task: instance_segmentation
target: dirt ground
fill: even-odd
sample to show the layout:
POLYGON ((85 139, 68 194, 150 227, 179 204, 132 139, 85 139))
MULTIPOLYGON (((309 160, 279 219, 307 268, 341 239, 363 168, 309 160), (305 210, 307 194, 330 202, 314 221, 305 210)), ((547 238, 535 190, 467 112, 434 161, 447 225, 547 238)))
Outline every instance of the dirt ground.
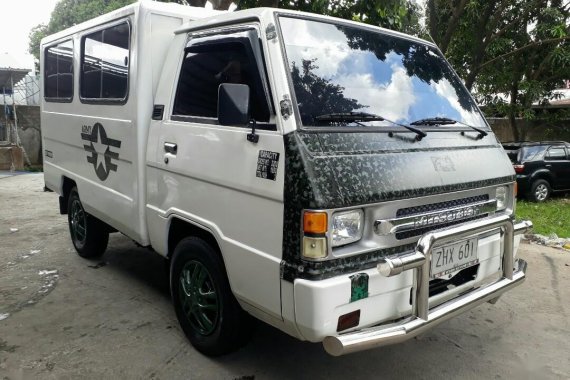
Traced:
POLYGON ((179 328, 169 299, 168 276, 162 258, 148 249, 140 248, 120 234, 112 234, 108 250, 100 260, 89 261, 76 256, 68 235, 66 216, 59 215, 57 195, 43 192, 43 176, 39 173, 0 178, 0 379, 38 378, 45 379, 112 378, 211 379, 362 379, 371 378, 394 379, 420 378, 503 379, 569 379, 570 373, 570 252, 534 245, 522 244, 518 254, 529 262, 528 278, 524 284, 506 295, 495 305, 485 304, 440 326, 424 335, 403 344, 336 358, 326 355, 321 345, 298 341, 266 325, 260 324, 250 344, 237 353, 214 359, 204 357, 192 348, 179 328))

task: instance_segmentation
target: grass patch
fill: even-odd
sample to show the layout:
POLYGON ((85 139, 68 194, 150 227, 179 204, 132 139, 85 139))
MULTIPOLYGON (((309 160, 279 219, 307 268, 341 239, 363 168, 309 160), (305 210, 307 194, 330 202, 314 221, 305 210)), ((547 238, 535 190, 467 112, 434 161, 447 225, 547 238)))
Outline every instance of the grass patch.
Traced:
POLYGON ((41 165, 35 165, 29 166, 31 165, 25 165, 24 171, 29 172, 43 172, 43 166, 41 165))
POLYGON ((517 219, 528 219, 532 221, 534 226, 533 232, 543 235, 547 235, 554 233, 560 238, 570 238, 570 199, 567 194, 566 197, 558 197, 552 198, 543 203, 535 203, 524 200, 517 200, 516 215, 517 219))

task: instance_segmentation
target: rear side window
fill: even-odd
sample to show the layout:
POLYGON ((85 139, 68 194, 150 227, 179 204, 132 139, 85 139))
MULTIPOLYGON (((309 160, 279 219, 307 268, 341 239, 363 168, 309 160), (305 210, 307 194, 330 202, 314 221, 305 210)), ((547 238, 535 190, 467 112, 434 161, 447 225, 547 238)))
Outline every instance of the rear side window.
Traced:
POLYGON ((545 157, 549 160, 565 160, 566 158, 566 153, 564 148, 560 147, 552 147, 554 148, 550 148, 545 157))
POLYGON ((521 149, 521 156, 520 161, 522 162, 534 160, 540 158, 544 152, 546 148, 545 146, 530 146, 522 148, 521 149))
POLYGON ((68 40, 45 49, 44 64, 44 98, 48 101, 71 101, 73 94, 73 40, 68 40))
POLYGON ((130 49, 130 26, 129 22, 125 22, 87 35, 82 38, 81 65, 81 77, 80 90, 81 98, 88 101, 108 101, 121 102, 126 100, 128 94, 130 49))
POLYGON ((173 115, 217 119, 218 87, 223 83, 234 83, 245 84, 249 86, 251 95, 250 104, 251 115, 257 122, 269 122, 270 114, 267 98, 265 94, 261 75, 258 64, 253 53, 248 33, 255 33, 251 31, 217 36, 199 37, 192 39, 186 48, 184 60, 182 66, 173 109, 173 115))

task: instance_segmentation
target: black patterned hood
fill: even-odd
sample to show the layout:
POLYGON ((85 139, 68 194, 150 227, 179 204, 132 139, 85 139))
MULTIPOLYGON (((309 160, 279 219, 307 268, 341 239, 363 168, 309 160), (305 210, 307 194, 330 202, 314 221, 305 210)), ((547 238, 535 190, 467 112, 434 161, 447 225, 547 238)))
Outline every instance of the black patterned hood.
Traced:
MULTIPOLYGON (((303 167, 305 180, 300 185, 305 185, 302 194, 308 195, 313 207, 324 208, 343 207, 461 190, 514 180, 513 168, 504 151, 491 134, 480 141, 451 132, 433 132, 421 141, 406 141, 399 137, 390 137, 384 133, 296 133, 287 135, 288 144, 287 158, 292 160, 297 168, 303 167)), ((287 176, 289 180, 295 178, 294 171, 290 171, 287 176)))
POLYGON ((410 133, 395 134, 391 137, 386 133, 354 132, 310 132, 296 131, 285 136, 285 201, 284 262, 299 263, 300 222, 303 209, 325 209, 355 206, 470 189, 515 181, 515 175, 511 163, 492 133, 481 139, 474 139, 475 133, 466 132, 464 136, 458 132, 446 131, 428 132, 428 136, 420 141, 410 139, 415 135, 410 133))

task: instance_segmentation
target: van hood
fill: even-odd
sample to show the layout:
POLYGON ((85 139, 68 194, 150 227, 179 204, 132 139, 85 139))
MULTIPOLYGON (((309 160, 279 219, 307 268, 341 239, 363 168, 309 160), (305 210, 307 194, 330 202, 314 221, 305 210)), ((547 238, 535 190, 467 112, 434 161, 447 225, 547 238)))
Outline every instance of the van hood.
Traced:
POLYGON ((479 140, 468 135, 462 136, 457 132, 432 132, 421 141, 407 140, 411 134, 395 134, 392 138, 385 133, 358 133, 304 132, 297 131, 285 136, 286 161, 285 166, 285 197, 306 208, 336 208, 457 191, 515 181, 512 164, 492 133, 479 140))

